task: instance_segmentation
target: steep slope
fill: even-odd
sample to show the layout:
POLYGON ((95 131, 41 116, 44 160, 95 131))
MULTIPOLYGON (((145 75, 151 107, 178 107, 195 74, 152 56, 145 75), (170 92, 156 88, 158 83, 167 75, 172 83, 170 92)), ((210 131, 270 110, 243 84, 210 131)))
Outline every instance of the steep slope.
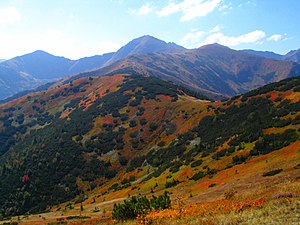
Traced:
MULTIPOLYGON (((2 214, 17 214, 44 209, 54 202, 58 203, 76 196, 86 188, 79 183, 87 183, 91 189, 106 180, 114 177, 121 168, 119 161, 129 160, 128 155, 133 155, 156 140, 159 135, 169 130, 171 136, 178 127, 184 126, 185 121, 169 124, 168 119, 184 108, 177 100, 181 96, 188 101, 194 101, 193 97, 186 96, 178 87, 156 79, 131 76, 117 75, 112 77, 84 78, 62 86, 56 86, 45 92, 33 94, 3 105, 0 113, 1 147, 0 151, 2 155, 0 164, 2 181, 0 186, 1 202, 5 202, 1 210, 2 214), (15 195, 22 196, 24 201, 17 200, 15 195), (14 159, 18 161, 17 165, 9 163, 14 159), (20 183, 18 179, 23 176, 20 183), (10 195, 10 200, 5 198, 10 195), (21 193, 19 187, 23 187, 21 193), (9 201, 14 202, 12 206, 9 201), (162 120, 165 127, 162 127, 162 120)), ((188 128, 179 128, 183 131, 188 128)))
POLYGON ((282 178, 294 179, 299 175, 294 167, 299 163, 300 103, 300 78, 291 78, 225 101, 212 102, 195 98, 186 90, 153 77, 120 75, 81 78, 65 84, 58 84, 46 91, 29 95, 0 106, 1 155, 0 162, 0 211, 3 216, 44 210, 49 206, 78 197, 74 200, 54 208, 55 211, 79 208, 81 202, 90 212, 100 203, 108 201, 108 205, 130 194, 147 194, 158 193, 168 188, 173 194, 187 199, 192 195, 195 202, 221 195, 229 188, 235 188, 240 191, 249 191, 249 182, 258 182, 250 189, 256 191, 259 185, 267 181, 271 188, 282 182, 279 178, 264 178, 263 173, 278 169, 283 173, 282 178))
MULTIPOLYGON (((164 53, 155 53, 144 55, 136 55, 130 56, 111 65, 100 69, 97 73, 102 74, 125 73, 138 73, 158 77, 195 90, 201 91, 207 95, 214 98, 220 98, 220 96, 228 97, 247 92, 261 86, 290 77, 300 75, 300 65, 292 62, 281 61, 264 58, 233 50, 217 44, 213 44, 192 50, 187 50, 182 52, 170 54, 164 53)), ((80 74, 71 79, 78 77, 86 76, 86 74, 80 74)))
POLYGON ((145 54, 157 52, 173 53, 185 50, 182 46, 177 45, 173 43, 167 43, 154 37, 147 35, 135 39, 131 41, 116 52, 111 59, 107 61, 108 62, 104 65, 108 65, 119 60, 131 55, 138 54, 145 54))

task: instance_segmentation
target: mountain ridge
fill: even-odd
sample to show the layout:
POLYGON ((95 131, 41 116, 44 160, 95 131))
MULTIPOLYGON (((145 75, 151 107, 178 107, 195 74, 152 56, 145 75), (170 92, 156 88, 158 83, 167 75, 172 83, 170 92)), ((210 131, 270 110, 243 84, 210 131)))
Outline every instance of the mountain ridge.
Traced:
POLYGON ((271 51, 257 51, 249 49, 245 49, 247 50, 242 50, 240 51, 245 52, 254 55, 260 56, 262 57, 275 59, 280 60, 292 61, 298 63, 300 63, 300 49, 296 50, 292 50, 286 54, 284 55, 278 54, 271 51))
MULTIPOLYGON (((297 61, 297 57, 298 51, 291 51, 287 56, 283 56, 270 52, 260 52, 252 50, 236 51, 224 46, 218 44, 214 44, 203 46, 197 49, 186 49, 173 43, 167 43, 149 35, 145 35, 131 41, 116 52, 88 57, 77 60, 72 60, 62 57, 57 57, 40 50, 2 62, 0 65, 0 99, 8 98, 13 99, 28 90, 33 89, 48 82, 76 74, 73 79, 77 77, 84 76, 84 72, 87 72, 99 69, 102 75, 121 72, 137 73, 156 76, 161 78, 195 90, 204 92, 204 94, 216 99, 225 98, 244 93, 260 86, 286 78, 290 76, 299 76, 299 66, 288 62, 284 63, 283 60, 288 61, 297 61), (276 61, 268 61, 267 58, 275 58, 276 61), (265 59, 255 58, 256 55, 265 59), (237 56, 239 52, 241 55, 237 56)), ((99 74, 99 70, 95 72, 99 74)))
MULTIPOLYGON (((300 65, 293 62, 274 60, 253 55, 233 50, 227 47, 216 44, 211 44, 197 49, 187 50, 171 54, 167 53, 152 53, 144 55, 132 55, 100 69, 94 72, 101 75, 119 73, 134 73, 159 77, 161 79, 171 81, 175 83, 204 93, 204 94, 214 98, 227 97, 231 97, 235 95, 241 94, 271 82, 279 81, 288 77, 300 75, 300 65)), ((66 80, 74 79, 86 75, 83 73, 66 80)))
POLYGON ((51 81, 82 72, 94 70, 102 67, 132 54, 141 54, 161 51, 174 52, 185 49, 182 47, 171 43, 167 43, 163 41, 148 35, 135 39, 124 46, 116 52, 108 53, 101 55, 97 55, 89 57, 85 57, 77 60, 71 60, 64 57, 55 56, 42 50, 39 50, 20 56, 5 61, 0 64, 0 100, 22 91, 32 89, 51 81))

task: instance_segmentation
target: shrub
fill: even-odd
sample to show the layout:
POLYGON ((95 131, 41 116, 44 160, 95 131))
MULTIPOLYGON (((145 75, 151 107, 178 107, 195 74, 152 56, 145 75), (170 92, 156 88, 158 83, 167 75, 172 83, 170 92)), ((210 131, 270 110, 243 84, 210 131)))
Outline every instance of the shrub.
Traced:
POLYGON ((194 176, 189 179, 196 181, 206 176, 208 174, 206 172, 202 171, 199 172, 193 175, 194 176))
POLYGON ((119 221, 122 221, 130 219, 134 219, 138 216, 145 215, 151 211, 152 210, 160 210, 168 208, 171 206, 171 201, 167 191, 162 195, 157 197, 153 196, 150 200, 144 196, 137 196, 139 197, 134 196, 127 200, 126 201, 125 199, 123 204, 115 204, 113 208, 112 215, 112 219, 119 221))
POLYGON ((178 180, 173 179, 173 180, 169 182, 167 181, 165 185, 166 188, 170 188, 175 186, 180 183, 178 180))
POLYGON ((300 164, 299 164, 295 166, 294 165, 294 169, 300 169, 300 164))
POLYGON ((273 176, 277 174, 278 174, 284 170, 282 169, 277 169, 275 170, 274 170, 267 172, 263 174, 263 177, 269 176, 273 176))
POLYGON ((208 188, 212 188, 212 187, 216 186, 216 183, 213 183, 209 185, 208 188))
POLYGON ((238 156, 239 155, 232 157, 233 164, 235 165, 240 164, 246 162, 246 160, 247 160, 249 156, 247 155, 242 155, 238 156))
POLYGON ((192 163, 191 165, 192 169, 194 167, 200 166, 203 162, 203 160, 199 159, 201 160, 198 160, 192 163))
POLYGON ((263 136, 260 140, 255 143, 255 149, 250 151, 251 155, 253 155, 266 154, 275 150, 277 150, 289 145, 298 139, 298 135, 294 129, 288 129, 282 133, 270 134, 263 136))
POLYGON ((137 126, 137 122, 135 120, 131 120, 129 124, 130 127, 134 127, 137 126))
POLYGON ((158 125, 156 123, 152 122, 149 127, 149 131, 153 132, 154 131, 158 128, 158 125))
POLYGON ((141 117, 140 121, 139 121, 142 126, 146 124, 147 124, 148 121, 146 120, 148 119, 142 118, 141 117))

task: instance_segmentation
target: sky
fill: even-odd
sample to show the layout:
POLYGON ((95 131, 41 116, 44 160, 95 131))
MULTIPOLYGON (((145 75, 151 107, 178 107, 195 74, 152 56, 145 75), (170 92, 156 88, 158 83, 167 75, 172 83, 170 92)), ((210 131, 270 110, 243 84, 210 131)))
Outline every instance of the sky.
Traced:
POLYGON ((300 0, 155 0, 39 0, 0 0, 0 59, 8 59, 38 50, 43 50, 55 55, 74 59, 116 51, 121 47, 133 39, 145 35, 150 35, 168 42, 174 42, 187 48, 197 48, 206 44, 217 43, 236 49, 251 49, 276 52, 282 54, 300 48, 300 31, 299 27, 300 15, 300 0))

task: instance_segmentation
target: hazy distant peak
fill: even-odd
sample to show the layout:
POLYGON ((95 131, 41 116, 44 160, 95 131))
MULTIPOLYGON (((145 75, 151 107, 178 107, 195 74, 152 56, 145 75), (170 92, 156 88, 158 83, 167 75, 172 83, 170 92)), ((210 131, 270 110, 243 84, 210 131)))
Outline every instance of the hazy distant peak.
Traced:
POLYGON ((300 49, 296 50, 293 50, 289 52, 284 56, 283 55, 283 59, 291 61, 298 62, 299 64, 300 60, 300 49))
POLYGON ((157 52, 172 53, 184 50, 184 48, 173 43, 167 43, 164 41, 149 35, 145 35, 134 39, 118 50, 114 55, 106 64, 107 65, 108 65, 119 60, 124 58, 130 55, 137 54, 147 54, 157 52))
POLYGON ((204 45, 198 48, 201 49, 230 49, 229 47, 216 43, 212 43, 214 44, 210 44, 204 45))

